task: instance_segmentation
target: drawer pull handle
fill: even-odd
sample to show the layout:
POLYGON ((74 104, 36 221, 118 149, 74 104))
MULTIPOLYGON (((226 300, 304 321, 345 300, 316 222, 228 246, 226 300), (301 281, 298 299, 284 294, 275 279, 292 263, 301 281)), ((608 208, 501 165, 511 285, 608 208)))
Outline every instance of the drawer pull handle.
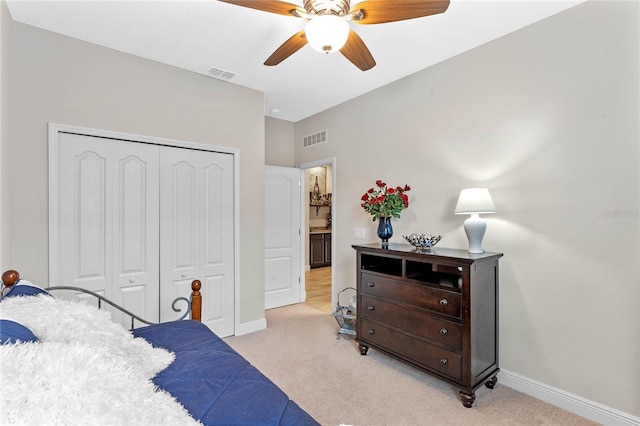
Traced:
POLYGON ((368 334, 372 335, 376 332, 372 329, 369 329, 368 332, 368 334))
POLYGON ((448 360, 446 358, 442 358, 440 361, 442 365, 446 365, 448 364, 448 360))
POLYGON ((374 311, 375 309, 375 307, 373 306, 368 306, 368 310, 370 311, 374 311))
POLYGON ((375 286, 375 283, 373 282, 369 282, 368 284, 368 288, 369 287, 371 288, 375 286))
POLYGON ((446 328, 442 328, 440 331, 440 334, 445 335, 449 334, 448 333, 448 330, 446 328))
POLYGON ((462 266, 458 266, 458 271, 462 272, 463 271, 463 267, 462 266))
POLYGON ((448 303, 447 299, 441 299, 439 303, 442 306, 447 306, 448 304, 448 303))

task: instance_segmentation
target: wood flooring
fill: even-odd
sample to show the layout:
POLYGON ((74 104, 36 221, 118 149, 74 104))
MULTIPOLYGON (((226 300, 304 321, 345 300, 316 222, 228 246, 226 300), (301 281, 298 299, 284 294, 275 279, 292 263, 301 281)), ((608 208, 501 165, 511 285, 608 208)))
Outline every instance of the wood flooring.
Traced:
POLYGON ((333 313, 333 308, 331 304, 331 266, 328 267, 314 268, 306 272, 305 278, 306 300, 306 304, 326 313, 333 313))

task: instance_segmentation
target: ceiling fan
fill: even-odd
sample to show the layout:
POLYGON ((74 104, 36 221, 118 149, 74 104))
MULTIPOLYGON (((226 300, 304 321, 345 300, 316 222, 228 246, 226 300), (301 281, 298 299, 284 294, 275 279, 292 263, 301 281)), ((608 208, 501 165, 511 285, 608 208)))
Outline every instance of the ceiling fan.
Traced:
POLYGON ((227 3, 268 12, 300 18, 307 22, 305 29, 295 34, 286 41, 265 61, 263 65, 272 66, 279 64, 308 43, 316 50, 327 54, 339 51, 357 67, 363 71, 373 68, 377 64, 368 48, 355 31, 351 30, 347 21, 362 24, 378 24, 422 17, 446 12, 450 0, 365 0, 358 3, 351 9, 349 0, 304 0, 304 7, 283 1, 275 0, 219 0, 227 3))

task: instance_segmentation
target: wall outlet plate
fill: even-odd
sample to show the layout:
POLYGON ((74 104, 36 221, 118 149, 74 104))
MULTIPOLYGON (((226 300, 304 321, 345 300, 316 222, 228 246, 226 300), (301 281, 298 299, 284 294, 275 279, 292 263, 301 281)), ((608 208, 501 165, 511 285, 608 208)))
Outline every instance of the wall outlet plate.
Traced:
POLYGON ((356 239, 365 239, 365 229, 363 228, 354 228, 354 234, 353 238, 356 239))

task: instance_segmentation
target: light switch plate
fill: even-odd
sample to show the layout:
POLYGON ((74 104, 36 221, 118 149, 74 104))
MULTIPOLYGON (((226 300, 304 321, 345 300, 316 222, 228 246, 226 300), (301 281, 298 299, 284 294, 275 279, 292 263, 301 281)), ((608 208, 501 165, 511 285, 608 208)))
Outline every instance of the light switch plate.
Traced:
POLYGON ((365 239, 365 229, 363 228, 354 228, 354 239, 365 239))

